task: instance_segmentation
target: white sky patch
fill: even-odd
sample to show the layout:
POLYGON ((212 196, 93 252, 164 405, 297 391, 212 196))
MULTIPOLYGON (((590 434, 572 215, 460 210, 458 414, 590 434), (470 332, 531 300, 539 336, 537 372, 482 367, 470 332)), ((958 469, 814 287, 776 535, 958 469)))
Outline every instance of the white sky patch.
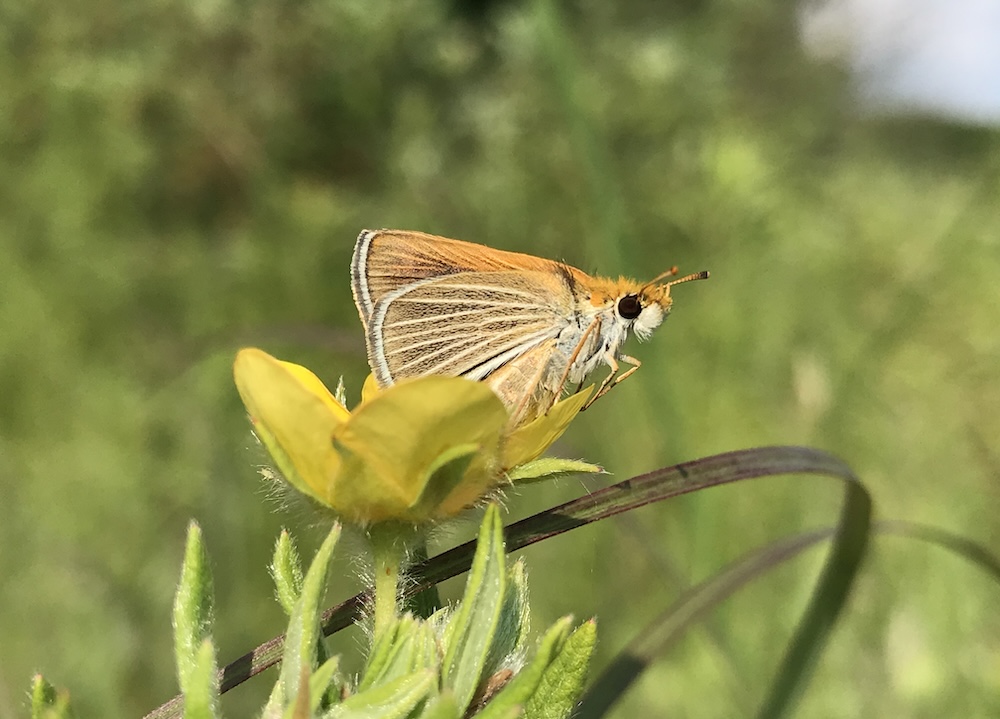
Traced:
POLYGON ((842 58, 852 68, 861 101, 872 110, 930 114, 981 124, 1000 124, 1000 0, 805 0, 800 7, 800 30, 805 47, 816 56, 842 58))

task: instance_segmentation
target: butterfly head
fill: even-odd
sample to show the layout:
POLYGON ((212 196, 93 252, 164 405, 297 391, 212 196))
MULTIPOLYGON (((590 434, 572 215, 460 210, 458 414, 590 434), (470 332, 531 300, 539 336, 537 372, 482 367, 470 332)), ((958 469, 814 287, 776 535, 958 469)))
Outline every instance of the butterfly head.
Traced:
POLYGON ((670 312, 673 300, 670 293, 672 286, 694 280, 707 279, 710 274, 706 271, 691 274, 661 284, 660 280, 677 275, 678 269, 674 267, 642 285, 623 278, 617 282, 615 290, 608 299, 613 302, 615 317, 635 332, 640 339, 645 339, 659 326, 670 312))

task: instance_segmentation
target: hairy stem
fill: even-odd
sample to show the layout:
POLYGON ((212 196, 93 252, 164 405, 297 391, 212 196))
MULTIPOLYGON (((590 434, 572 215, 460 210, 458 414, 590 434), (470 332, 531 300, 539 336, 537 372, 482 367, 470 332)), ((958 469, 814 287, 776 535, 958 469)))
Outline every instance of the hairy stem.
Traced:
POLYGON ((385 525, 375 525, 368 533, 372 546, 374 566, 374 633, 377 638, 390 626, 398 614, 399 598, 400 570, 405 557, 405 538, 399 528, 385 525))

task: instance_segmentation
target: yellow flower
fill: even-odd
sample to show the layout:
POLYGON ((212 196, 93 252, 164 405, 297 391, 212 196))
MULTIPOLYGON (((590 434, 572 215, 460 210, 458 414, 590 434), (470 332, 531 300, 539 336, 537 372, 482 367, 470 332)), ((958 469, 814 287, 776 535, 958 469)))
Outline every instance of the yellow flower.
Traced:
POLYGON ((538 462, 538 472, 531 473, 531 463, 561 435, 589 397, 590 387, 556 404, 548 414, 511 430, 503 403, 485 384, 460 378, 433 376, 405 381, 379 391, 370 377, 363 391, 361 404, 352 412, 347 410, 312 372, 296 364, 281 361, 258 349, 248 348, 237 353, 234 369, 235 382, 257 433, 287 481, 307 495, 336 511, 346 520, 362 524, 393 520, 417 523, 451 516, 470 506, 512 477, 529 479, 562 471, 599 471, 593 465, 569 462, 559 466, 538 462))

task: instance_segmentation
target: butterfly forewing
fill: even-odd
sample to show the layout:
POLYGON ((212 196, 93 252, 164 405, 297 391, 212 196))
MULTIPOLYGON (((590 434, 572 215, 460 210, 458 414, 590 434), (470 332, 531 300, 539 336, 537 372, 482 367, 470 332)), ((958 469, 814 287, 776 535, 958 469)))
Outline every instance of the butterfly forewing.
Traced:
POLYGON ((562 274, 580 272, 555 262, 519 253, 502 251, 475 244, 417 232, 393 230, 366 231, 361 233, 357 241, 352 262, 352 285, 356 303, 363 322, 368 327, 376 303, 388 294, 421 280, 464 272, 503 271, 515 270, 562 274))
POLYGON ((569 286, 543 273, 521 271, 515 272, 464 272, 421 280, 387 294, 376 303, 368 329, 369 349, 379 383, 388 384, 404 378, 436 374, 482 379, 558 334, 565 323, 565 305, 571 298, 569 286))

